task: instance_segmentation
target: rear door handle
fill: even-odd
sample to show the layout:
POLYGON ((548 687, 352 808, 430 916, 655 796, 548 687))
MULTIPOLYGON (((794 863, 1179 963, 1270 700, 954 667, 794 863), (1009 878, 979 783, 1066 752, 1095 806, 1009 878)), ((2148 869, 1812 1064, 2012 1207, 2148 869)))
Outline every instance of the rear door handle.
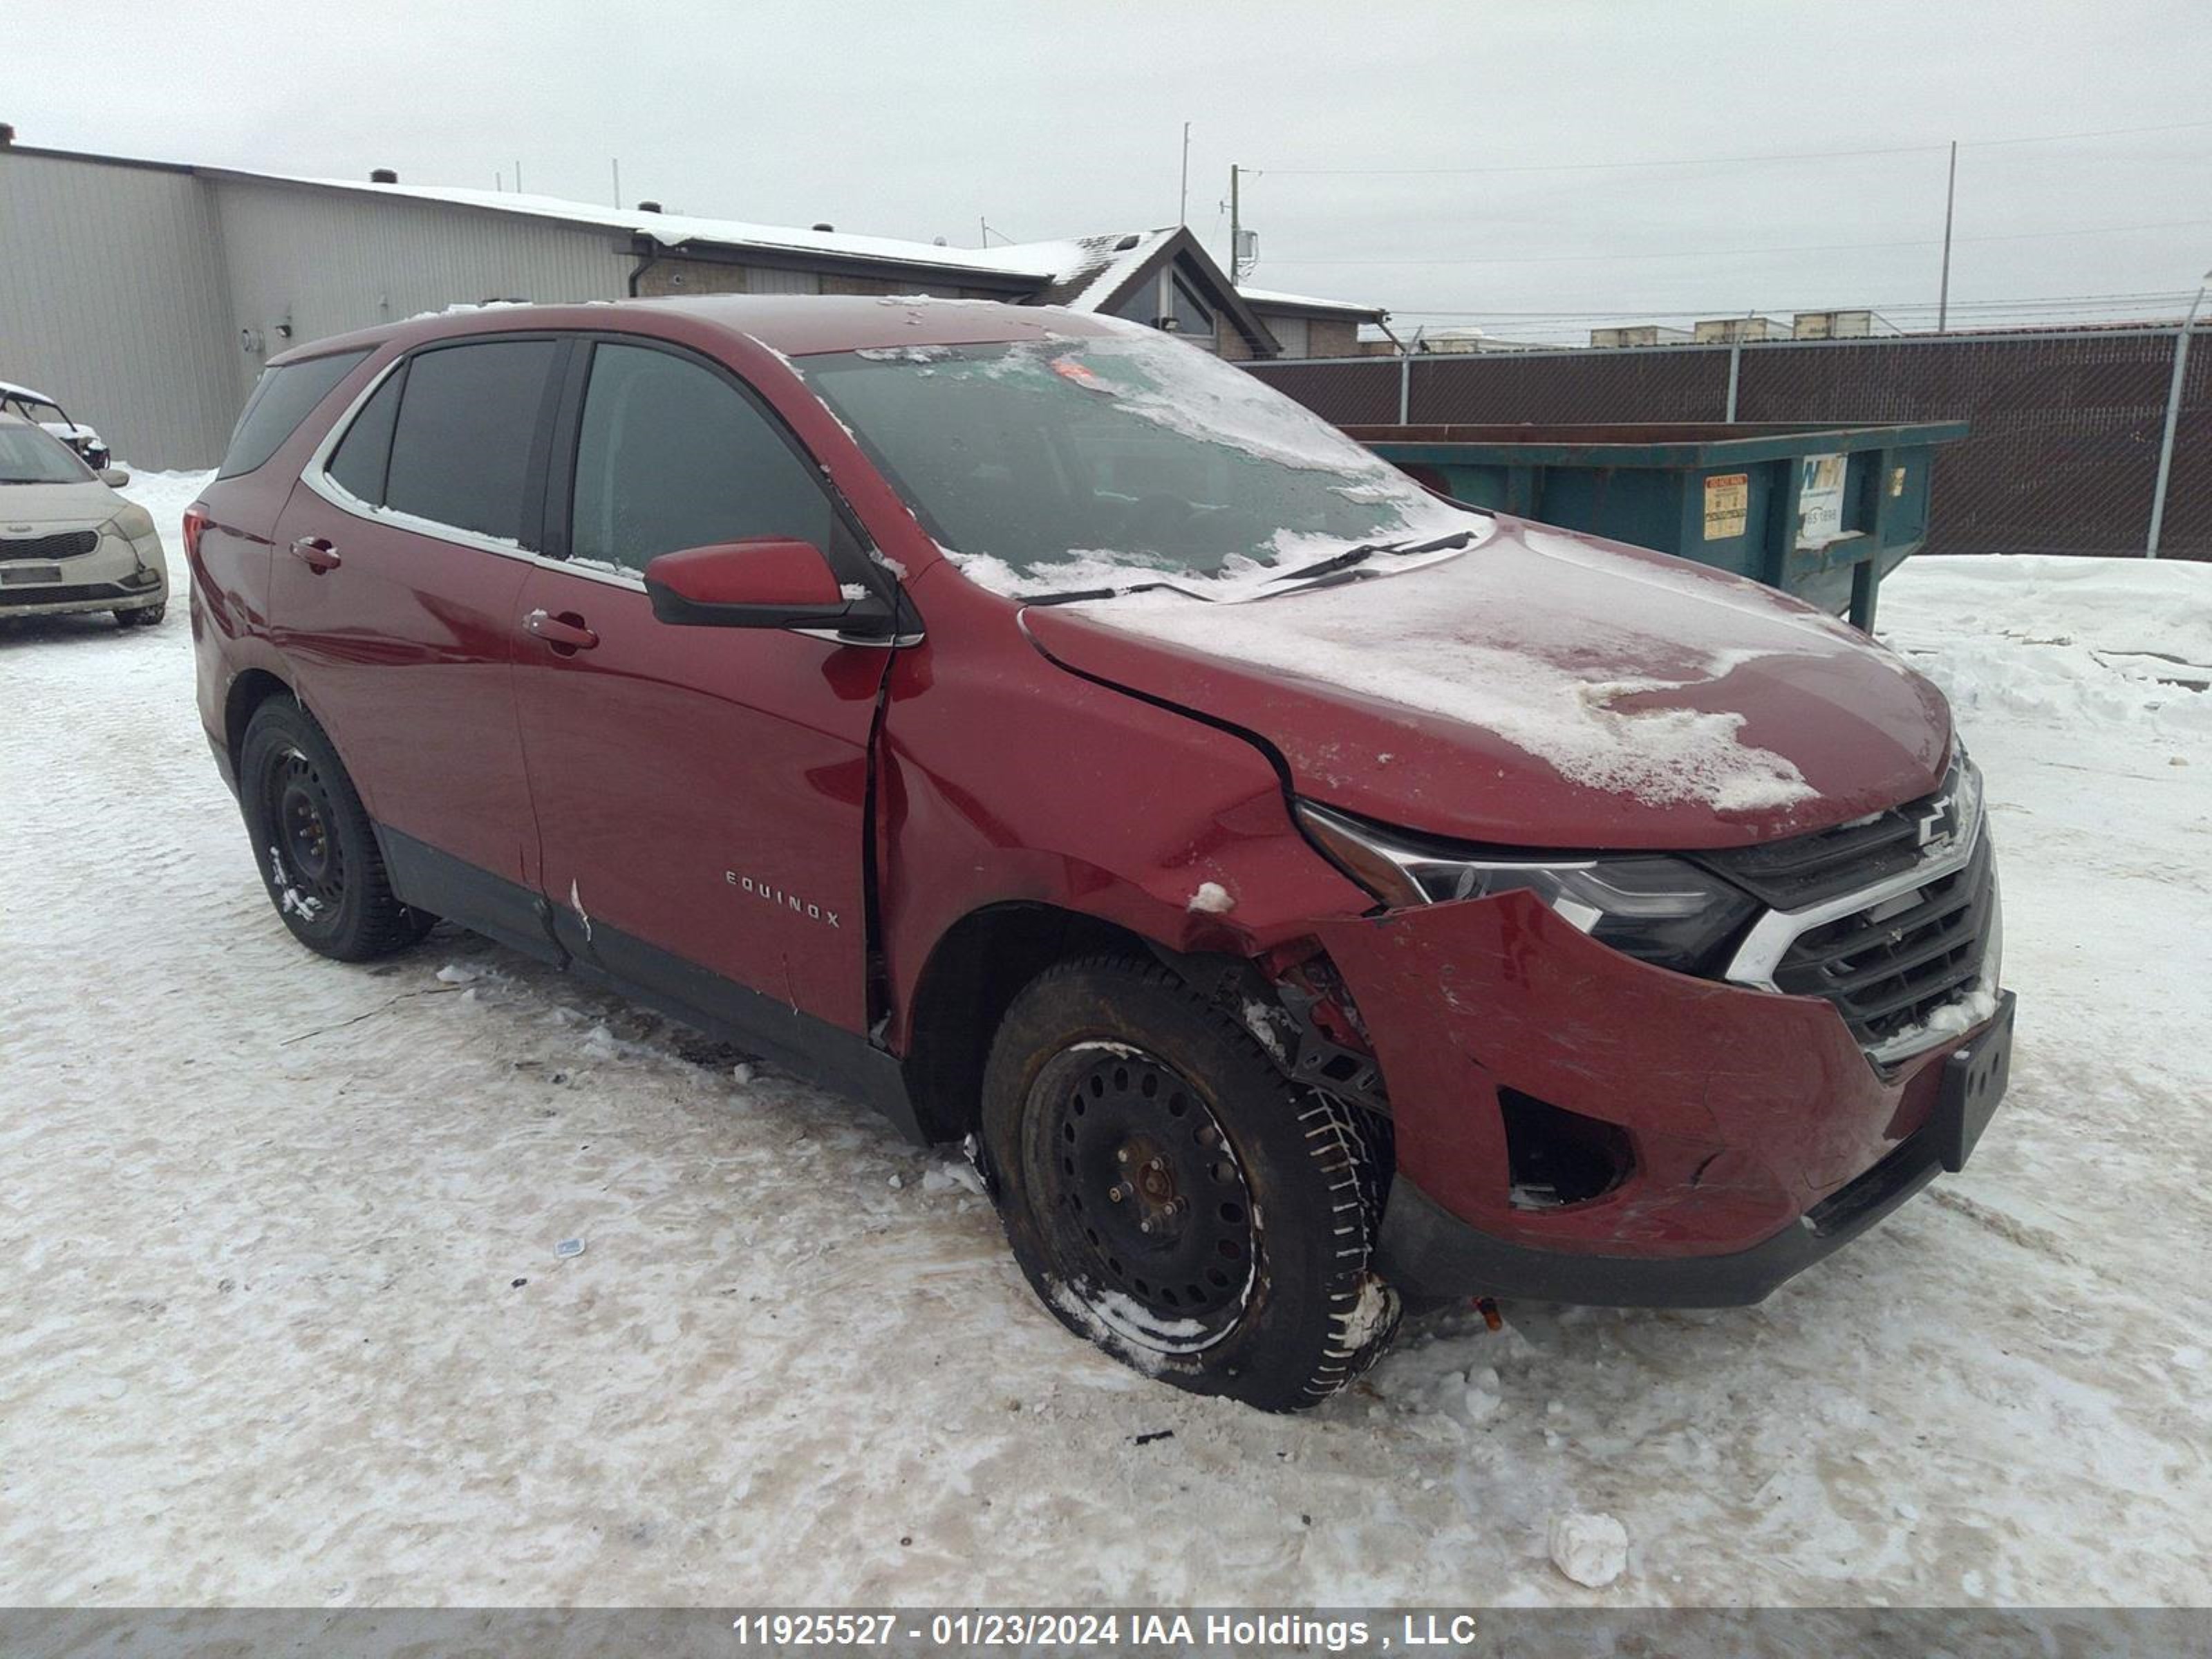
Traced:
POLYGON ((290 544, 290 552, 315 573, 321 574, 337 568, 343 562, 331 541, 317 537, 301 537, 290 544))
POLYGON ((599 641, 597 634, 583 624, 582 619, 571 612, 556 617, 539 608, 528 613, 523 620, 526 629, 558 653, 566 654, 594 648, 599 641))

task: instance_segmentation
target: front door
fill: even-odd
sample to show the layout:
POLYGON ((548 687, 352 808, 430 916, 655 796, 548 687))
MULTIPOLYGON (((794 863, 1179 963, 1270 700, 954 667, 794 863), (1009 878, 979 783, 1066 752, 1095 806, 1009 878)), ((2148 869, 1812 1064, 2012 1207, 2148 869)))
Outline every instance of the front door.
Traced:
POLYGON ((640 573, 657 554, 760 535, 795 536, 846 562, 860 558, 859 538, 781 423, 725 369, 671 348, 602 340, 593 346, 575 422, 573 478, 547 509, 553 550, 567 556, 537 567, 520 597, 517 685, 527 768, 541 831, 542 884, 563 942, 579 958, 725 1027, 822 1023, 855 1034, 866 1025, 864 878, 869 744, 888 653, 776 630, 666 625, 654 619, 640 573))
POLYGON ((331 738, 380 829, 402 896, 529 949, 550 951, 536 907, 537 840, 514 700, 514 621, 528 572, 543 465, 538 441, 560 343, 542 337, 442 343, 415 353, 381 380, 324 461, 312 462, 278 524, 271 601, 272 631, 294 669, 303 700, 331 738))

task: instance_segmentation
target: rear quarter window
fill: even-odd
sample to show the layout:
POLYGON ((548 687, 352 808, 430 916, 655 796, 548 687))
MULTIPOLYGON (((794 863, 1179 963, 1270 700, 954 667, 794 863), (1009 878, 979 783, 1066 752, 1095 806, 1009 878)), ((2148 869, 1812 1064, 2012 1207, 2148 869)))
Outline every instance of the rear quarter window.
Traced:
POLYGON ((372 505, 383 505, 391 446, 405 370, 404 366, 386 377, 355 418, 337 447, 326 471, 328 477, 359 501, 372 505))
POLYGON ((263 465, 346 375, 370 355, 367 349, 264 368, 251 393, 217 472, 217 477, 230 477, 252 471, 263 465))

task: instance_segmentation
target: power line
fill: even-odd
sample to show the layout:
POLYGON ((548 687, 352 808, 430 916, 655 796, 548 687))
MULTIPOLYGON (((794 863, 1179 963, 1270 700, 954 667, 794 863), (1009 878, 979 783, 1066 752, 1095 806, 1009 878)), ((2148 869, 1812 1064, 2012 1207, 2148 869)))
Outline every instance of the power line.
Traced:
MULTIPOLYGON (((1457 167, 1297 168, 1273 167, 1244 169, 1261 176, 1296 177, 1442 176, 1662 168, 1676 167, 1725 166, 1935 153, 1948 149, 1948 141, 1934 143, 1808 152, 1786 152, 1719 156, 1539 164, 1511 164, 1457 167)), ((1983 148, 2078 141, 2212 128, 2212 119, 2149 126, 1962 141, 1960 148, 1983 148)))
MULTIPOLYGON (((1431 258, 1416 256, 1350 259, 1272 257, 1272 264, 1364 266, 1466 265, 1519 264, 1717 257, 1741 258, 1767 255, 1937 246, 1941 239, 1910 240, 1749 248, 1715 248, 1635 252, 1431 258)), ((1956 238, 1957 242, 2004 242, 2087 235, 2111 235, 2212 225, 2212 218, 2128 226, 2113 226, 1956 238)))

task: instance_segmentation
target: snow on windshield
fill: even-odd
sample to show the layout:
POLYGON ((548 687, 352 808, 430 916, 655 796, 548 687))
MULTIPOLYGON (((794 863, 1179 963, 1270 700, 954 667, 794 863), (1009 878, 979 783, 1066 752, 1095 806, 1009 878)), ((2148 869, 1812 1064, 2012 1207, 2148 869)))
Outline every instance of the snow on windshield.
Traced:
POLYGON ((1012 596, 1032 596, 1166 580, 1211 598, 1248 597, 1286 570, 1358 547, 1488 533, 1488 516, 1440 500, 1289 398, 1185 342, 1133 325, 1117 325, 1110 336, 981 345, 876 349, 802 359, 799 369, 898 488, 949 557, 977 584, 1012 596))
POLYGON ((1658 805, 1695 800, 1723 811, 1780 810, 1817 793, 1788 757, 1741 742, 1742 713, 1672 706, 1685 690, 1716 683, 1747 662, 1778 653, 1821 655, 1877 648, 1831 628, 1825 616, 1798 615, 1701 576, 1617 554, 1570 536, 1528 526, 1443 572, 1411 581, 1361 581, 1245 606, 1200 605, 1174 592, 1130 593, 1075 606, 1083 614, 1121 629, 1483 727, 1547 763, 1574 783, 1658 805))

